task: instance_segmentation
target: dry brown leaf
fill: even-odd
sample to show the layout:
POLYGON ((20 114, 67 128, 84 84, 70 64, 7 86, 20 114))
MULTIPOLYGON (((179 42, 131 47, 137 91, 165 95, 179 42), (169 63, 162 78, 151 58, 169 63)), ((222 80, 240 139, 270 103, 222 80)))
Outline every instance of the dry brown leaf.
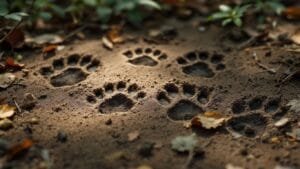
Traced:
POLYGON ((21 64, 15 61, 12 57, 8 57, 6 60, 6 63, 5 68, 7 69, 18 70, 22 70, 20 69, 24 68, 25 65, 23 64, 21 64))
POLYGON ((224 117, 222 114, 215 112, 204 112, 206 113, 202 114, 196 116, 192 118, 191 122, 191 126, 193 127, 197 127, 207 129, 214 129, 221 126, 229 119, 228 117, 224 117))
POLYGON ((44 53, 48 53, 56 51, 57 47, 57 45, 49 45, 45 47, 42 49, 43 54, 44 53))
POLYGON ((14 82, 16 78, 14 74, 10 73, 3 73, 5 74, 0 74, 0 88, 4 88, 4 89, 8 87, 14 82))
POLYGON ((33 145, 33 141, 29 139, 24 139, 22 142, 12 146, 8 151, 7 155, 9 160, 14 158, 15 157, 16 157, 32 147, 33 145))
POLYGON ((103 46, 111 50, 112 50, 114 46, 113 45, 113 44, 108 38, 104 36, 102 39, 103 46))
POLYGON ((128 135, 128 141, 132 142, 133 141, 137 140, 139 138, 140 134, 140 132, 138 131, 135 131, 128 133, 127 137, 128 135))
POLYGON ((300 19, 300 7, 290 7, 286 8, 283 12, 283 16, 284 15, 289 19, 300 19))
POLYGON ((5 41, 13 48, 21 48, 24 44, 25 37, 23 31, 21 29, 17 28, 15 29, 6 37, 5 41))
POLYGON ((113 25, 109 31, 108 31, 106 35, 107 37, 113 44, 120 43, 124 42, 124 40, 123 36, 121 36, 122 27, 118 25, 114 25, 114 27, 113 25))
POLYGON ((13 116, 15 112, 15 107, 11 106, 7 104, 3 104, 5 105, 0 105, 0 119, 9 118, 13 116))

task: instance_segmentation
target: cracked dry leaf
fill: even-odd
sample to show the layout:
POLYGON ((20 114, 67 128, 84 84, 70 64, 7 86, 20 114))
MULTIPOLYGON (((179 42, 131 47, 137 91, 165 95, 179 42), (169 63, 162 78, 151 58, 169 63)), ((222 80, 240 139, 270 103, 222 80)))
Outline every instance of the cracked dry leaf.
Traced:
POLYGON ((0 88, 3 88, 4 89, 8 87, 15 81, 16 77, 14 74, 10 73, 3 73, 5 74, 0 74, 0 88))
POLYGON ((293 99, 295 100, 290 100, 287 105, 288 106, 291 108, 289 109, 297 113, 300 113, 300 99, 293 99))
POLYGON ((15 107, 11 106, 7 105, 9 104, 3 104, 5 105, 0 105, 0 119, 8 118, 13 116, 15 112, 15 107))
POLYGON ((172 149, 175 151, 180 152, 189 152, 193 150, 194 150, 194 149, 197 145, 198 141, 195 133, 192 134, 188 136, 178 136, 172 140, 171 145, 172 145, 172 149))
POLYGON ((206 113, 202 114, 196 116, 192 118, 191 122, 191 126, 194 127, 198 127, 208 129, 214 129, 223 125, 226 121, 230 119, 231 118, 225 117, 221 114, 216 112, 204 112, 206 113))

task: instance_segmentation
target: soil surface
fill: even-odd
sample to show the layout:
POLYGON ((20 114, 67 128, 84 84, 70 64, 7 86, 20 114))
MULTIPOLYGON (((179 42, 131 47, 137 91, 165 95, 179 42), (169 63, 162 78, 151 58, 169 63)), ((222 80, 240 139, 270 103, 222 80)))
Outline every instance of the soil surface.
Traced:
MULTIPOLYGON (((286 109, 286 104, 300 94, 300 80, 295 78, 282 83, 281 78, 292 67, 299 67, 300 55, 286 50, 279 45, 238 49, 241 44, 246 41, 242 38, 232 38, 229 34, 236 31, 208 24, 204 29, 199 30, 195 28, 196 19, 182 21, 175 19, 169 19, 163 22, 174 30, 169 32, 170 36, 165 39, 156 41, 148 37, 148 31, 163 26, 152 24, 147 25, 141 30, 126 30, 126 36, 132 36, 133 40, 117 45, 111 50, 106 49, 99 38, 75 41, 70 44, 50 58, 45 58, 39 53, 25 52, 23 61, 30 73, 26 76, 22 72, 18 72, 19 82, 1 92, 1 98, 12 103, 14 99, 21 107, 23 111, 14 117, 14 128, 1 133, 1 137, 15 143, 29 137, 35 141, 36 146, 49 150, 54 169, 133 169, 141 165, 148 165, 155 169, 181 169, 187 158, 187 154, 178 154, 171 149, 170 143, 174 137, 196 133, 201 150, 200 155, 194 158, 189 169, 222 169, 229 164, 250 169, 272 169, 279 165, 300 168, 300 159, 299 142, 291 140, 284 134, 299 125, 299 116, 286 109), (184 121, 207 111, 219 112, 233 117, 226 125, 214 130, 186 129, 183 125, 184 121), (273 124, 284 116, 292 120, 286 125, 279 128, 273 124), (128 140, 128 134, 137 131, 139 137, 132 141, 128 140), (28 92, 37 98, 36 103, 28 103, 28 92), (37 124, 27 123, 34 118, 39 119, 37 124)), ((30 168, 32 161, 22 158, 17 160, 26 162, 21 168, 30 168)))

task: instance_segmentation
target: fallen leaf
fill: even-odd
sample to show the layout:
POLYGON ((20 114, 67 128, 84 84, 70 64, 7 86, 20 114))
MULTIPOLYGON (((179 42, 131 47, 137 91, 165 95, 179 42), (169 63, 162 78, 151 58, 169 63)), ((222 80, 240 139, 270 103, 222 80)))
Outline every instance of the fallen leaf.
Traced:
POLYGON ((15 112, 15 107, 11 106, 7 105, 9 104, 3 104, 5 105, 0 105, 0 119, 8 118, 13 116, 15 112))
POLYGON ((287 105, 288 106, 291 108, 289 109, 297 113, 300 113, 300 99, 296 99, 289 101, 287 105))
POLYGON ((286 166, 276 165, 274 169, 296 169, 294 167, 290 167, 286 166))
POLYGON ((192 118, 191 122, 191 126, 194 127, 198 127, 208 129, 214 129, 223 125, 229 119, 228 117, 224 117, 222 114, 215 112, 204 112, 206 113, 202 114, 196 116, 192 118))
POLYGON ((289 19, 300 19, 300 7, 290 7, 286 8, 283 12, 283 16, 284 15, 289 19))
POLYGON ((42 49, 42 52, 45 53, 55 52, 58 46, 57 45, 53 45, 51 44, 47 46, 42 49))
POLYGON ((22 70, 20 69, 24 68, 25 65, 23 64, 21 64, 15 61, 12 57, 8 57, 6 60, 5 68, 7 69, 18 70, 22 70))
POLYGON ((105 157, 106 160, 109 161, 115 161, 121 159, 126 159, 127 158, 127 154, 123 151, 116 151, 118 152, 114 152, 106 156, 105 157))
POLYGON ((283 118, 281 119, 276 122, 275 122, 274 126, 278 127, 282 127, 286 125, 289 121, 289 118, 283 118))
POLYGON ((113 44, 120 43, 124 42, 124 38, 121 35, 121 33, 122 27, 118 25, 113 25, 109 31, 108 31, 106 35, 107 37, 113 44))
POLYGON ((24 139, 22 142, 14 145, 10 148, 9 149, 7 155, 9 160, 10 160, 16 157, 32 147, 33 145, 33 141, 29 139, 24 139))
POLYGON ((10 73, 3 73, 5 74, 0 74, 0 88, 3 88, 4 89, 8 87, 14 82, 16 78, 14 74, 10 73))
POLYGON ((0 129, 3 130, 7 130, 13 127, 13 122, 11 120, 7 119, 3 119, 1 120, 0 121, 0 129))
POLYGON ((15 49, 16 48, 21 48, 24 44, 25 37, 23 31, 21 29, 17 28, 15 29, 7 36, 5 40, 11 47, 15 49))
POLYGON ((188 136, 178 136, 172 140, 171 145, 172 145, 172 149, 175 151, 180 152, 189 152, 193 151, 196 146, 197 146, 198 142, 196 135, 196 134, 192 133, 194 134, 192 134, 188 136))
POLYGON ((137 140, 139 138, 140 134, 140 132, 138 131, 135 131, 128 133, 127 137, 128 135, 128 141, 132 142, 133 141, 137 140))
POLYGON ((300 45, 300 29, 299 29, 291 36, 291 40, 295 43, 299 45, 300 45))
POLYGON ((40 35, 35 37, 27 37, 25 40, 26 43, 33 43, 38 45, 49 44, 58 44, 63 42, 64 41, 62 37, 58 35, 54 34, 42 34, 44 35, 40 35))
POLYGON ((111 50, 112 50, 114 46, 113 45, 113 44, 108 38, 104 36, 102 39, 103 46, 111 50))

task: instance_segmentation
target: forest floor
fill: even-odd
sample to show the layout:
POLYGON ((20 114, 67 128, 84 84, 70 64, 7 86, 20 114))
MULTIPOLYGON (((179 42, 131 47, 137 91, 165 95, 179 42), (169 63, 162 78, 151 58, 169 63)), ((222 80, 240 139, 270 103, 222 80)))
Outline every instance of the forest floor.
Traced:
POLYGON ((238 29, 225 28, 215 25, 198 25, 199 17, 184 20, 169 18, 158 23, 148 21, 141 30, 125 29, 123 35, 127 40, 123 43, 114 45, 112 49, 105 47, 99 36, 89 36, 81 40, 74 40, 52 56, 47 57, 39 51, 23 51, 25 69, 15 73, 17 80, 9 87, 1 90, 0 103, 9 103, 20 107, 20 112, 16 113, 13 119, 13 128, 1 132, 1 138, 12 144, 21 143, 26 137, 33 141, 33 147, 25 154, 6 160, 6 165, 15 168, 42 168, 51 164, 53 168, 62 169, 178 169, 183 167, 188 157, 186 153, 177 153, 171 149, 171 141, 178 136, 186 136, 196 133, 198 145, 195 155, 187 168, 198 169, 267 169, 300 168, 300 147, 299 140, 300 116, 286 106, 290 101, 298 98, 300 91, 299 73, 295 72, 300 66, 299 46, 279 39, 270 39, 270 35, 276 36, 297 28, 300 24, 282 22, 279 27, 269 32, 266 41, 250 38, 238 29), (210 128, 198 126, 190 128, 187 124, 194 116, 206 112, 217 112, 228 118, 226 122, 210 128), (152 37, 158 32, 159 36, 152 37))

